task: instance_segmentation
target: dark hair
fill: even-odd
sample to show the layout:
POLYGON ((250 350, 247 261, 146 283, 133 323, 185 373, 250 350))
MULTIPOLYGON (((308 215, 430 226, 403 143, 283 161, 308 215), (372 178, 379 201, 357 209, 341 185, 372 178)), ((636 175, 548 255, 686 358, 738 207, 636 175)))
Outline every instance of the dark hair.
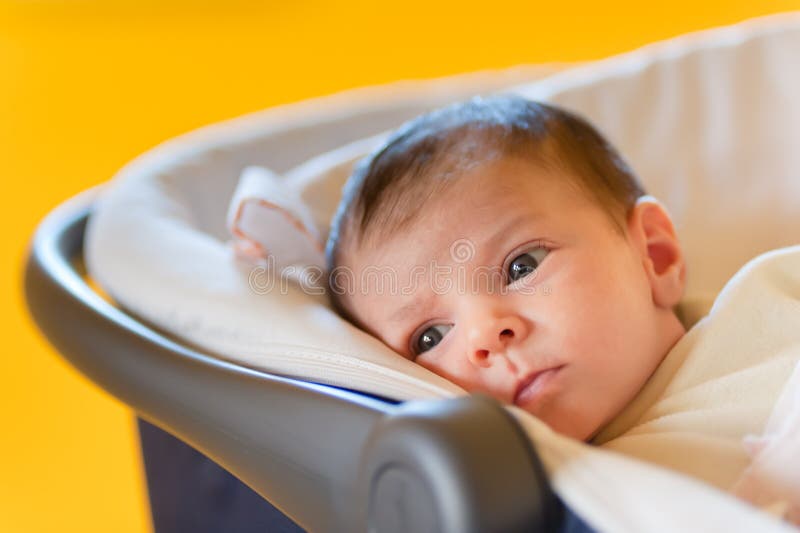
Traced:
POLYGON ((448 188, 466 169, 500 156, 518 156, 545 166, 556 166, 573 171, 564 174, 574 177, 574 184, 588 192, 609 215, 618 231, 624 234, 624 221, 637 199, 645 193, 635 176, 613 147, 587 121, 565 110, 512 95, 478 97, 424 114, 408 122, 395 131, 380 148, 359 163, 343 189, 343 196, 333 220, 326 248, 327 271, 332 272, 340 263, 340 255, 344 242, 360 246, 369 236, 380 237, 393 233, 410 222, 430 198, 448 188))

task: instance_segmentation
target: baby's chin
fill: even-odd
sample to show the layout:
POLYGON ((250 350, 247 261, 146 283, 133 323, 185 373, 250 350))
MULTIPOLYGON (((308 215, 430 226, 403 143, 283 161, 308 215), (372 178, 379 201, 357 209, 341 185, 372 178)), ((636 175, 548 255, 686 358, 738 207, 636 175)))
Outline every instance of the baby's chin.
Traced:
POLYGON ((559 412, 555 406, 543 405, 539 405, 534 407, 520 407, 525 411, 531 414, 543 422, 555 432, 568 437, 585 442, 591 441, 594 437, 602 429, 603 425, 595 422, 586 413, 582 416, 577 416, 573 413, 569 413, 559 412))

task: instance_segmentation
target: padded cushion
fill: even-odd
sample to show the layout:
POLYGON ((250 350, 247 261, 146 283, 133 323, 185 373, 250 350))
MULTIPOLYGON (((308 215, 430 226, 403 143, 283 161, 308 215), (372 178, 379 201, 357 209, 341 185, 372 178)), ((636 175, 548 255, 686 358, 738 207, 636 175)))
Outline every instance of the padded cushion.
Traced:
POLYGON ((800 152, 794 147, 800 135, 800 77, 800 17, 786 16, 678 38, 604 61, 568 70, 532 84, 516 85, 522 73, 532 79, 540 72, 529 68, 504 78, 494 73, 360 91, 242 118, 190 134, 151 151, 122 171, 107 188, 88 227, 87 260, 91 274, 122 305, 193 344, 249 366, 402 399, 463 393, 458 387, 400 357, 372 337, 350 326, 329 309, 325 294, 313 294, 237 261, 226 243, 225 211, 242 167, 255 164, 281 171, 311 206, 318 224, 327 224, 353 160, 380 141, 380 137, 347 144, 394 126, 422 111, 473 94, 503 89, 558 103, 588 116, 620 149, 640 175, 648 191, 662 200, 671 212, 688 259, 687 300, 709 300, 742 264, 764 250, 800 242, 800 152), (288 171, 290 165, 337 145, 345 146, 288 171))

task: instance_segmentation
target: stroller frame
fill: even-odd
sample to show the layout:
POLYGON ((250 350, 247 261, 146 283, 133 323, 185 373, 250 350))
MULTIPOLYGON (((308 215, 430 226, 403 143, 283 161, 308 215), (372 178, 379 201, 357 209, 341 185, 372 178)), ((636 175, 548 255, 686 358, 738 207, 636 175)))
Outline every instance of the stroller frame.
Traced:
POLYGON ((33 318, 55 348, 78 370, 149 421, 195 447, 223 466, 308 531, 430 531, 460 533, 494 531, 553 531, 563 526, 569 514, 550 488, 543 466, 530 442, 511 415, 493 400, 482 396, 398 403, 352 391, 256 371, 203 353, 180 343, 106 300, 88 284, 82 258, 84 234, 95 191, 89 191, 61 205, 40 224, 30 250, 25 275, 26 300, 33 318))

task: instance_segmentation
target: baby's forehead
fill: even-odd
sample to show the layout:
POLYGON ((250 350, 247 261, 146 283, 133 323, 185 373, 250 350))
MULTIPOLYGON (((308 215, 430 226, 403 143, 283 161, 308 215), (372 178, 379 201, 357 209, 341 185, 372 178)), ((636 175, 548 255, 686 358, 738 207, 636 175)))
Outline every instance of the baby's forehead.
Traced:
POLYGON ((430 231, 438 213, 446 214, 455 207, 466 206, 472 209, 484 211, 503 209, 496 196, 519 190, 519 183, 515 183, 514 172, 497 172, 496 167, 505 161, 518 159, 496 155, 453 165, 439 164, 395 181, 382 195, 377 205, 377 213, 368 226, 362 229, 364 238, 371 234, 376 235, 381 239, 398 232, 409 233, 430 231))
MULTIPOLYGON (((373 220, 370 227, 343 257, 361 259, 369 257, 369 263, 386 262, 397 263, 398 257, 411 265, 445 259, 450 249, 465 241, 471 241, 475 245, 500 239, 517 225, 535 220, 542 222, 546 220, 551 228, 570 218, 569 214, 582 207, 600 210, 596 200, 575 184, 576 178, 562 169, 552 169, 522 158, 504 157, 488 161, 465 172, 455 175, 442 186, 432 186, 417 194, 398 199, 385 208, 386 212, 373 220)), ((443 183, 443 179, 433 183, 443 183)))
POLYGON ((430 209, 419 213, 405 225, 382 235, 374 235, 370 241, 366 241, 352 253, 361 261, 363 266, 391 265, 408 268, 435 263, 464 262, 463 255, 469 249, 469 258, 481 259, 478 249, 500 247, 514 234, 514 229, 535 221, 543 222, 546 214, 537 209, 536 201, 525 204, 499 203, 491 202, 477 205, 464 198, 428 204, 430 209), (363 265, 364 260, 369 264, 363 265))
POLYGON ((359 241, 373 245, 384 242, 388 237, 430 232, 433 227, 443 227, 441 221, 436 221, 438 213, 447 213, 449 209, 473 201, 474 186, 472 177, 489 161, 482 161, 480 165, 476 164, 460 167, 438 165, 434 168, 398 179, 382 193, 374 208, 376 212, 369 218, 369 223, 361 228, 359 241))

